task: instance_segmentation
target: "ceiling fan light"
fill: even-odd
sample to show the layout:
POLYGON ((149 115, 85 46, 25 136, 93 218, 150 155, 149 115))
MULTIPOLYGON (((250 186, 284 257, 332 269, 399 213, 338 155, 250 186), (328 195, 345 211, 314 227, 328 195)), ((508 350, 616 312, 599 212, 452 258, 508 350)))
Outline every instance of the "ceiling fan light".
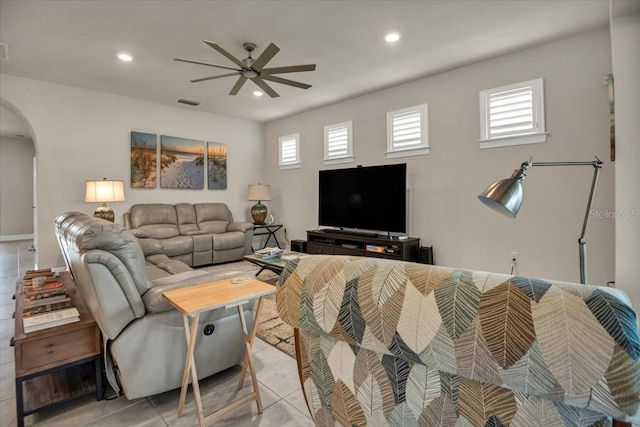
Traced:
POLYGON ((129 54, 122 52, 120 53, 118 53, 117 58, 124 62, 131 62, 133 59, 133 57, 129 54))
POLYGON ((401 37, 399 33, 390 33, 385 36, 385 41, 389 43, 393 43, 397 42, 400 38, 401 37))
POLYGON ((263 92, 259 91, 254 91, 253 94, 255 97, 259 97, 263 96, 263 92))
POLYGON ((246 69, 242 71, 242 75, 247 78, 252 79, 258 77, 258 73, 257 73, 251 69, 246 69))

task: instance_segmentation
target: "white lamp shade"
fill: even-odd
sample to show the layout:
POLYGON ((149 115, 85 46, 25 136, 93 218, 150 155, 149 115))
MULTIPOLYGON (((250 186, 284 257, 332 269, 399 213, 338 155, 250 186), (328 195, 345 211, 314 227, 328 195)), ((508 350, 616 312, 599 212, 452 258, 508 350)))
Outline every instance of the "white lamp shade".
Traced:
POLYGON ((124 182, 121 180, 110 180, 102 179, 104 180, 86 181, 86 191, 85 202, 99 202, 101 203, 125 201, 124 192, 124 182))
POLYGON ((248 185, 248 194, 247 199, 251 201, 271 201, 270 185, 264 185, 259 184, 255 185, 248 185))

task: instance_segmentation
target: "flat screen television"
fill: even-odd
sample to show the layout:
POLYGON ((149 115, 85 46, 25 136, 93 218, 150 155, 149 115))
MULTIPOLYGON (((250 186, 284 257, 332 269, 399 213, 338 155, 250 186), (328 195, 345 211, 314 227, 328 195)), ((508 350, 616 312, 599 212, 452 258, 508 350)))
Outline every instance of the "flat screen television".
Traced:
POLYGON ((319 225, 347 229, 402 233, 406 233, 406 164, 395 164, 319 171, 319 225))

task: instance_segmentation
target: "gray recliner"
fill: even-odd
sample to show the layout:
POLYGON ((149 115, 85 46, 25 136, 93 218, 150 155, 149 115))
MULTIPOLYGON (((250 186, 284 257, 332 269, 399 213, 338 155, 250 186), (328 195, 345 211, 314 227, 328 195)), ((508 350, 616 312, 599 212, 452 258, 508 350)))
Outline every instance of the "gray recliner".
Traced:
MULTIPOLYGON (((82 297, 101 330, 105 346, 105 357, 117 367, 117 378, 127 398, 134 399, 159 393, 180 387, 186 354, 186 346, 182 315, 168 304, 162 295, 163 291, 207 282, 224 278, 217 274, 192 269, 182 262, 160 253, 146 260, 139 242, 130 231, 119 225, 78 212, 66 212, 55 219, 55 231, 67 265, 77 284, 82 297)), ((215 309, 200 316, 199 336, 196 342, 195 359, 199 378, 204 378, 242 362, 245 350, 237 309, 215 309), (202 331, 207 324, 214 325, 214 333, 206 336, 202 331)), ((244 314, 250 328, 253 323, 252 304, 247 304, 244 314)))

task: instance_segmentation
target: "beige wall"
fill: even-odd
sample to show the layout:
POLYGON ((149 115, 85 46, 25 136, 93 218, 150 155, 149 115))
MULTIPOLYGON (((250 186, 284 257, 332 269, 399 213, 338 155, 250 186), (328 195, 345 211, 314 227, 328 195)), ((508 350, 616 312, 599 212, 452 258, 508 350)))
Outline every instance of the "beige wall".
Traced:
POLYGON ((28 236, 33 234, 33 218, 32 214, 33 196, 33 158, 35 154, 33 142, 29 139, 24 139, 0 137, 0 240, 13 240, 19 238, 29 238, 28 236))
MULTIPOLYGON (((518 251, 520 256, 519 274, 579 282, 578 241, 592 175, 591 167, 531 169, 525 184, 525 200, 517 220, 505 218, 484 207, 476 198, 490 182, 506 177, 531 155, 536 161, 592 160, 595 154, 605 161, 594 202, 594 210, 614 209, 614 165, 609 163, 608 116, 608 95, 603 80, 610 71, 610 46, 608 29, 601 29, 457 69, 266 124, 265 128, 267 173, 263 181, 272 185, 274 199, 268 205, 288 228, 290 239, 306 238, 305 231, 317 227, 317 188, 318 170, 328 168, 323 165, 323 126, 353 119, 355 166, 406 162, 408 166, 409 216, 409 235, 422 238, 422 245, 434 245, 437 264, 506 273, 510 272, 510 251, 518 251), (544 78, 548 143, 481 150, 477 141, 480 133, 478 91, 540 77, 544 78), (386 159, 386 112, 428 102, 430 155, 390 161, 386 159), (300 132, 302 168, 282 171, 277 168, 278 136, 300 132)), ((590 283, 603 284, 614 279, 614 222, 610 220, 592 220, 588 228, 590 283)))
POLYGON ((639 52, 640 40, 640 13, 632 16, 615 18, 612 27, 612 55, 615 84, 616 169, 616 188, 615 192, 616 202, 616 286, 628 294, 636 310, 640 310, 640 166, 640 56, 639 52))
POLYGON ((122 222, 122 215, 134 203, 161 202, 167 203, 221 201, 228 204, 235 219, 246 220, 251 203, 246 200, 247 185, 258 181, 263 163, 263 126, 254 122, 201 112, 190 109, 165 106, 135 99, 1 74, 2 100, 11 104, 30 124, 37 153, 37 258, 39 267, 64 266, 54 233, 53 222, 58 213, 76 209, 91 214, 98 205, 84 203, 85 180, 105 177, 125 180, 125 202, 111 204, 118 221, 122 222), (130 189, 128 185, 130 177, 130 131, 138 131, 226 143, 228 151, 228 190, 215 190, 130 189))

